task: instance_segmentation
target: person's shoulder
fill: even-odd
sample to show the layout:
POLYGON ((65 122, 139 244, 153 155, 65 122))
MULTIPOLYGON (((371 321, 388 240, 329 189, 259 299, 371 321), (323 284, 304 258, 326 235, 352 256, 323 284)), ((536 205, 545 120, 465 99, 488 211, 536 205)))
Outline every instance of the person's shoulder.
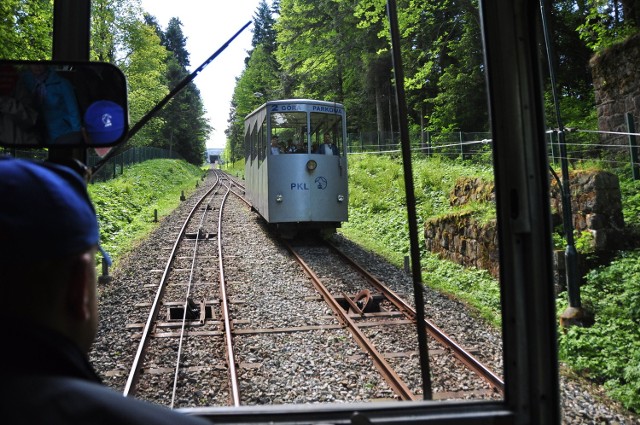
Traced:
POLYGON ((54 71, 49 73, 47 80, 47 85, 56 86, 66 90, 66 89, 71 88, 72 90, 73 86, 72 83, 67 79, 62 76, 58 73, 54 71))
POLYGON ((158 405, 145 401, 130 397, 125 397, 121 394, 101 385, 95 385, 96 390, 94 402, 103 407, 104 411, 107 416, 111 415, 113 420, 105 421, 105 423, 155 424, 178 425, 202 425, 211 423, 203 419, 176 412, 165 406, 158 405))
POLYGON ((132 424, 189 425, 204 425, 210 423, 204 419, 175 412, 166 407, 129 397, 125 397, 120 393, 100 384, 80 379, 63 377, 23 377, 18 382, 9 386, 13 390, 8 393, 4 389, 0 391, 2 398, 0 412, 3 418, 3 424, 84 424, 89 423, 98 425, 120 423, 132 424))

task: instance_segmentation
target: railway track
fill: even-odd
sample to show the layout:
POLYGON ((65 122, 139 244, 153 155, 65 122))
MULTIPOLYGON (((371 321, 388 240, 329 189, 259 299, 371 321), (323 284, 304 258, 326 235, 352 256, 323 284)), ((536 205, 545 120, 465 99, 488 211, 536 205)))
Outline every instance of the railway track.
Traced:
MULTIPOLYGON (((211 188, 192 207, 167 255, 169 259, 163 270, 154 270, 160 282, 144 289, 156 291, 152 302, 139 302, 135 309, 148 311, 147 319, 126 325, 138 346, 123 391, 125 395, 134 396, 171 407, 222 406, 422 399, 422 386, 417 350, 415 312, 399 297, 334 247, 321 244, 281 244, 261 229, 260 219, 254 214, 247 223, 247 207, 242 204, 241 189, 221 174, 217 174, 211 188), (228 204, 231 211, 243 210, 244 214, 224 214, 228 204)), ((472 398, 484 399, 501 398, 502 383, 499 378, 457 345, 452 348, 442 344, 450 340, 434 326, 426 324, 440 339, 430 343, 435 399, 472 398), (452 384, 448 378, 452 372, 460 377, 452 384), (454 356, 466 362, 467 366, 453 360, 454 356), (439 378, 443 368, 449 370, 439 378)))
POLYGON ((225 308, 226 297, 217 297, 216 293, 220 289, 219 278, 224 275, 216 269, 216 265, 221 265, 220 242, 221 212, 230 188, 222 183, 225 178, 222 173, 216 173, 212 186, 200 197, 187 215, 171 249, 164 269, 156 271, 160 276, 152 303, 137 304, 138 308, 148 308, 149 313, 144 323, 129 324, 128 328, 139 330, 140 340, 123 393, 127 395, 133 395, 173 407, 179 404, 201 402, 214 394, 218 397, 223 394, 238 398, 233 385, 228 385, 227 372, 230 364, 232 373, 234 362, 225 362, 205 354, 210 350, 222 353, 229 337, 219 330, 227 328, 218 321, 228 316, 218 314, 225 308), (212 392, 191 391, 189 381, 208 381, 212 392))
MULTIPOLYGON (((379 371, 402 400, 423 399, 417 395, 422 393, 421 382, 415 382, 414 375, 401 377, 390 363, 408 360, 414 362, 419 359, 416 340, 417 318, 415 310, 397 294, 346 254, 330 243, 320 242, 302 246, 284 243, 311 278, 324 299, 329 303, 341 322, 348 327, 362 348, 372 356, 379 371), (385 342, 381 343, 382 349, 378 349, 375 340, 389 330, 397 337, 401 334, 406 341, 398 344, 398 337, 392 345, 385 342), (318 276, 319 263, 322 263, 323 277, 318 276), (400 347, 414 347, 405 352, 400 347)), ((438 384, 437 373, 432 374, 438 388, 432 395, 432 399, 463 399, 502 396, 505 382, 493 372, 430 321, 424 320, 423 325, 431 338, 430 358, 440 359, 448 357, 452 360, 449 367, 456 368, 455 360, 474 373, 461 388, 445 382, 438 384)), ((414 369, 419 370, 419 362, 414 369)))

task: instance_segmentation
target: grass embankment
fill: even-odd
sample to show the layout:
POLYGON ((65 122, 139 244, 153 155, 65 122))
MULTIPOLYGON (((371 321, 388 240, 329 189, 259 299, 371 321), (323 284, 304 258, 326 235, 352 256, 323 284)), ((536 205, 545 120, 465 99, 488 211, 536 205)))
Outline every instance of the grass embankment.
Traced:
POLYGON ((100 225, 101 245, 117 263, 118 258, 133 248, 138 241, 150 233, 157 225, 154 221, 154 210, 157 210, 158 220, 167 215, 179 205, 182 192, 187 196, 194 191, 203 174, 202 169, 180 160, 157 159, 148 161, 125 168, 124 173, 116 178, 108 181, 89 185, 89 193, 96 209, 100 225))
MULTIPOLYGON (((377 252, 399 267, 403 266, 404 258, 410 253, 402 161, 388 156, 366 155, 350 155, 349 160, 349 173, 350 195, 349 222, 344 224, 340 232, 370 250, 377 252)), ((424 250, 424 239, 421 231, 419 235, 422 257, 423 282, 429 286, 474 306, 478 314, 495 326, 500 324, 499 283, 484 270, 468 269, 448 261, 442 261, 435 255, 424 250)), ((433 160, 427 161, 415 159, 413 165, 419 230, 425 219, 453 212, 449 202, 449 194, 457 178, 465 176, 481 176, 491 180, 491 168, 433 160)), ((472 205, 465 208, 475 208, 479 211, 485 210, 481 206, 472 205)))

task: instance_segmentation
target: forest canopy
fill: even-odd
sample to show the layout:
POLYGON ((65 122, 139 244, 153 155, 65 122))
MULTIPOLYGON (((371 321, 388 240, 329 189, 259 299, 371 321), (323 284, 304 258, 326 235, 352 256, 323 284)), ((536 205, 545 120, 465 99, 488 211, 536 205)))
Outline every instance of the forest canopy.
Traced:
MULTIPOLYGON (((266 100, 299 97, 334 101, 344 104, 348 113, 349 132, 392 133, 398 129, 385 0, 260 0, 254 14, 252 46, 246 57, 244 71, 238 77, 229 108, 227 147, 231 159, 242 158, 243 117, 266 100)), ((413 132, 487 131, 489 126, 477 0, 445 0, 434 2, 399 0, 398 5, 402 52, 410 125, 413 132)), ((189 58, 180 20, 174 17, 163 30, 154 17, 143 10, 139 0, 92 0, 91 59, 113 63, 123 70, 128 78, 131 122, 135 123, 188 74, 189 58)), ((594 95, 588 62, 592 55, 638 32, 640 25, 640 0, 547 1, 548 4, 560 99, 566 124, 594 122, 594 95)), ((211 128, 205 117, 203 103, 196 85, 191 83, 129 142, 134 146, 153 146, 174 150, 192 163, 200 163, 211 128)), ((51 57, 53 9, 53 0, 3 0, 0 5, 0 57, 15 59, 47 59, 51 57)))

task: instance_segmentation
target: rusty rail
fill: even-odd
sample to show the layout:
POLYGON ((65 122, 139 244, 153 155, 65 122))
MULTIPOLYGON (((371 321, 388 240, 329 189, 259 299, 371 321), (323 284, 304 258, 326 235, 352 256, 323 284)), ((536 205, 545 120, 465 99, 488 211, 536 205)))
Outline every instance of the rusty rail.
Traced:
POLYGON ((351 332, 359 346, 369 353, 376 367, 380 372, 385 380, 403 400, 419 400, 418 396, 412 392, 391 366, 384 358, 383 354, 379 352, 349 316, 341 307, 309 266, 287 242, 283 241, 283 243, 299 263, 312 280, 314 285, 317 289, 325 301, 332 309, 342 324, 351 332))
MULTIPOLYGON (((504 395, 504 381, 471 354, 465 350, 441 330, 437 326, 425 319, 424 323, 429 334, 440 343, 446 347, 452 350, 453 354, 457 358, 467 367, 472 370, 484 379, 495 389, 500 393, 504 395)), ((353 267, 375 286, 378 290, 404 314, 408 317, 415 321, 417 316, 415 310, 374 276, 367 271, 359 264, 340 250, 339 248, 327 241, 327 245, 333 249, 340 257, 353 267)))

